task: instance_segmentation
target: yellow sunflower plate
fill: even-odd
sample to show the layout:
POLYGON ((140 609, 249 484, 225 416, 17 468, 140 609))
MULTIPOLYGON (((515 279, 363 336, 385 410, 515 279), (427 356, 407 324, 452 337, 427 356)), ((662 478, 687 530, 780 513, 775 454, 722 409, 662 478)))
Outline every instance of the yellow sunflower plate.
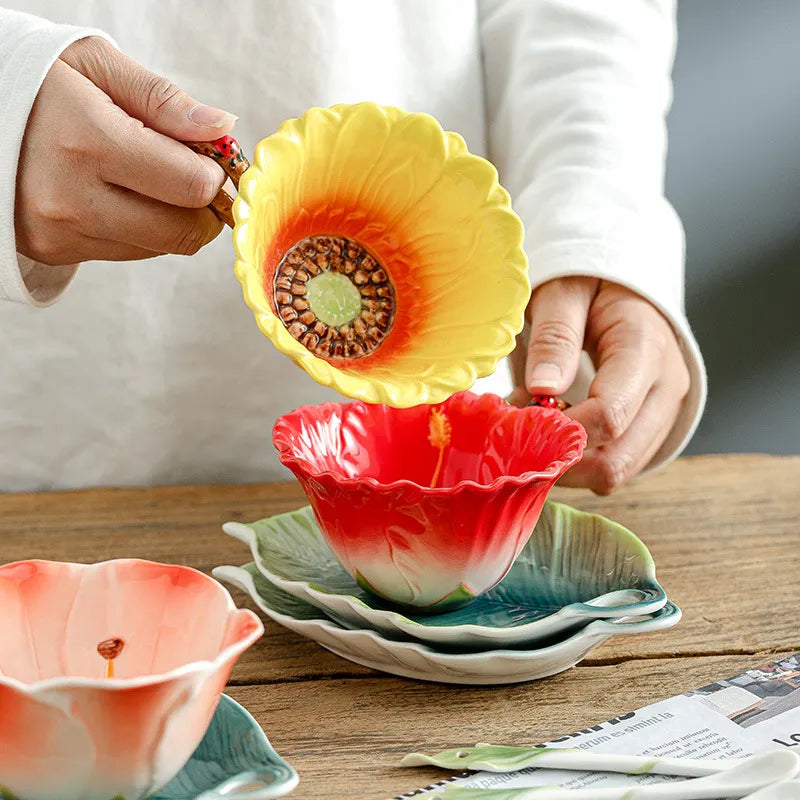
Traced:
POLYGON ((226 136, 205 153, 217 157, 230 174, 241 172, 232 211, 237 278, 262 333, 317 381, 348 397, 400 408, 443 401, 494 371, 499 360, 512 351, 530 293, 522 227, 491 163, 469 152, 460 135, 445 131, 432 116, 369 103, 310 109, 259 143, 249 168, 234 140, 226 136))

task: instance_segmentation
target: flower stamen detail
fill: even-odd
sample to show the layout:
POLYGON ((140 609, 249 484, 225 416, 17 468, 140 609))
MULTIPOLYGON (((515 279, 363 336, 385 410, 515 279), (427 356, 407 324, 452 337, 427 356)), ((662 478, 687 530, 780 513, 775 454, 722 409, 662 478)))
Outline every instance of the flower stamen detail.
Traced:
POLYGON ((391 329, 395 313, 395 291, 387 272, 373 255, 357 242, 343 237, 313 235, 298 242, 286 252, 276 270, 274 284, 274 301, 277 312, 289 333, 315 355, 330 360, 359 358, 376 351, 391 329))
POLYGON ((97 646, 97 653, 107 661, 106 670, 106 678, 114 678, 114 660, 119 657, 125 645, 124 639, 114 637, 101 641, 97 646))
POLYGON ((439 455, 432 479, 430 484, 430 488, 435 488, 440 475, 443 464, 445 448, 450 444, 452 430, 451 424, 444 412, 438 409, 432 409, 429 420, 429 434, 428 439, 431 445, 439 450, 439 455))

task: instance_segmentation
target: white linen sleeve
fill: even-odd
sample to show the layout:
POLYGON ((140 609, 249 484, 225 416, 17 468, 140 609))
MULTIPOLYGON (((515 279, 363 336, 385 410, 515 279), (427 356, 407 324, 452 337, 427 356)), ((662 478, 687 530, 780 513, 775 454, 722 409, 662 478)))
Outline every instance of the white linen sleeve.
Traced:
POLYGON ((0 151, 0 299, 36 306, 48 306, 57 299, 71 281, 77 269, 76 264, 53 267, 40 264, 16 252, 14 218, 16 176, 21 144, 32 105, 47 72, 66 47, 79 39, 95 35, 111 40, 101 31, 67 25, 59 25, 25 13, 0 8, 0 126, 4 143, 0 151))
MULTIPOLYGON (((694 433, 706 400, 706 377, 702 358, 684 312, 684 240, 681 222, 664 196, 664 165, 666 154, 666 116, 672 99, 671 71, 676 41, 675 0, 478 0, 486 88, 489 152, 525 226, 525 244, 534 288, 554 278, 579 275, 593 276, 622 284, 649 300, 670 322, 680 343, 691 378, 691 388, 676 424, 648 468, 658 467, 678 455, 694 433)), ((591 363, 584 357, 581 374, 570 394, 571 400, 584 399, 592 376, 591 363)))

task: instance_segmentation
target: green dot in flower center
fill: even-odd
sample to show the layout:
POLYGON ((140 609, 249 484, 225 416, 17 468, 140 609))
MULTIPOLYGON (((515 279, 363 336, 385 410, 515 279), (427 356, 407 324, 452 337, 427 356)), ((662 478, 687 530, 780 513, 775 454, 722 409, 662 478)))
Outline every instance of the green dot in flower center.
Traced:
POLYGON ((359 315, 362 306, 360 293, 358 289, 348 277, 340 273, 331 271, 322 273, 308 280, 306 298, 310 307, 319 320, 327 325, 337 327, 347 324, 359 315))

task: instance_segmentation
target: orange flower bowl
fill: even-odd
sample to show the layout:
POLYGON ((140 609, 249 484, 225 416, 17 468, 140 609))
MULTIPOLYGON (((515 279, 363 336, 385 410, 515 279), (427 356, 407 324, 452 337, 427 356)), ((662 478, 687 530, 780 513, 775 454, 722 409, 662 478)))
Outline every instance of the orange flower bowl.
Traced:
POLYGON ((235 661, 263 632, 263 624, 249 609, 237 609, 227 591, 211 578, 191 568, 133 559, 119 559, 90 565, 36 560, 0 565, 0 787, 0 797, 27 800, 140 800, 153 795, 179 772, 206 732, 235 661))
POLYGON ((389 602, 437 613, 464 605, 502 580, 531 535, 551 486, 582 456, 587 437, 581 425, 558 410, 540 407, 514 408, 496 396, 462 392, 438 406, 423 405, 405 409, 355 402, 302 407, 278 419, 273 430, 273 441, 282 461, 301 483, 328 544, 339 561, 362 587, 389 602), (435 434, 443 419, 449 427, 444 447, 439 447, 435 434))

